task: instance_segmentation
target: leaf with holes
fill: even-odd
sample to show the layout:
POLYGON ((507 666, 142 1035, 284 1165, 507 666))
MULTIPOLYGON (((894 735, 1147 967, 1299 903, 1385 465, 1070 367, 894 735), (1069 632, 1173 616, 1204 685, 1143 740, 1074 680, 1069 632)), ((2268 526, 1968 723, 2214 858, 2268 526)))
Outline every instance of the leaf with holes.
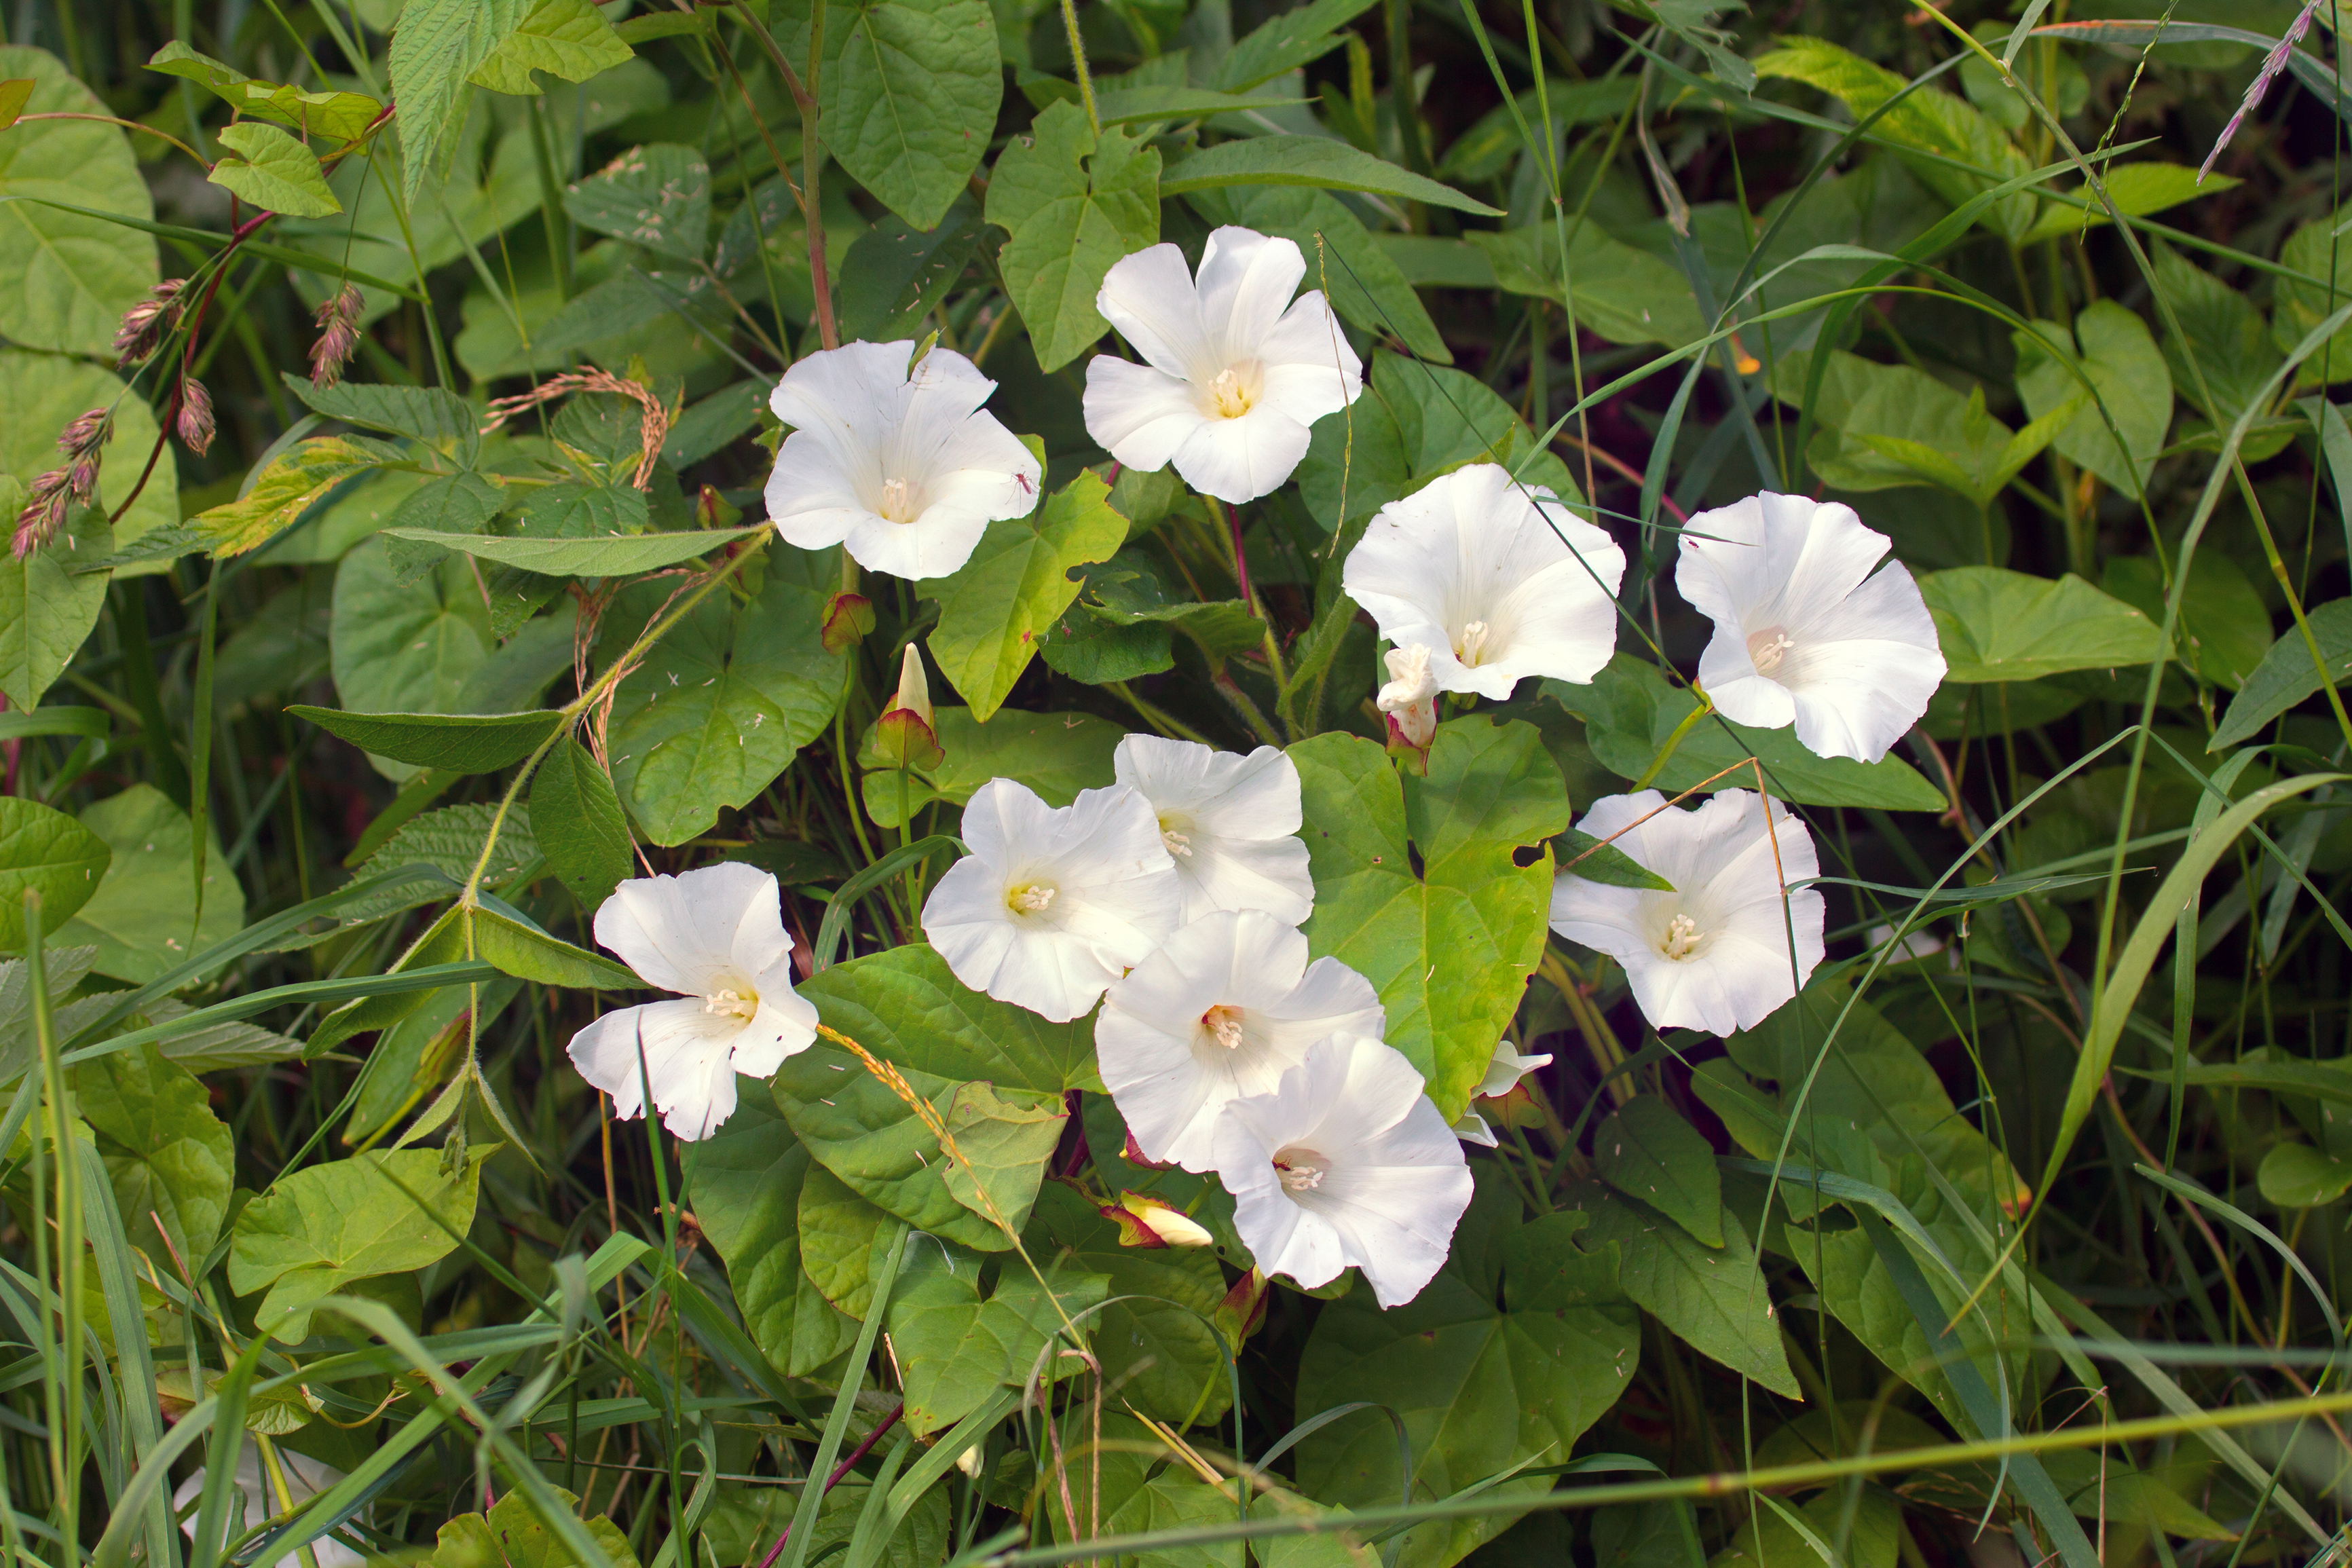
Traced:
POLYGON ((1402 777, 1381 746, 1357 736, 1328 733, 1288 748, 1300 774, 1317 903, 1305 929, 1314 956, 1334 956, 1370 979, 1387 1013, 1386 1038, 1428 1079, 1428 1094, 1449 1121, 1462 1113, 1544 950, 1553 869, 1546 840, 1567 826, 1570 805, 1562 778, 1533 725, 1471 717, 1441 724, 1429 754, 1427 777, 1402 777))

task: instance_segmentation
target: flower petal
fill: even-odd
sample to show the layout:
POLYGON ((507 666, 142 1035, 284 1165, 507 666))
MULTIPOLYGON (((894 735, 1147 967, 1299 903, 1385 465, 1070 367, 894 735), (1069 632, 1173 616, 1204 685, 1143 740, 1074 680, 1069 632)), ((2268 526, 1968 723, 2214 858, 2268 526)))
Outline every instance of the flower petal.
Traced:
POLYGON ((1287 237, 1267 236, 1236 225, 1214 229, 1205 243, 1196 280, 1201 313, 1220 367, 1261 355, 1261 345, 1273 331, 1305 274, 1306 265, 1300 247, 1287 237))
POLYGON ((1234 418, 1204 419, 1175 451, 1171 459, 1179 474, 1194 489, 1236 505, 1258 499, 1286 484, 1306 455, 1312 439, 1308 428, 1271 402, 1261 402, 1248 412, 1234 418))
POLYGON ((1202 316, 1200 296, 1181 247, 1165 242, 1125 257, 1110 268, 1097 295, 1097 310, 1150 364, 1174 378, 1188 378, 1205 368, 1205 379, 1213 378, 1222 364, 1212 364, 1215 351, 1202 316))
POLYGON ((1087 435, 1125 466, 1147 472, 1162 469, 1196 431, 1210 422, 1191 383, 1152 366, 1134 364, 1106 353, 1088 360, 1083 405, 1087 435))

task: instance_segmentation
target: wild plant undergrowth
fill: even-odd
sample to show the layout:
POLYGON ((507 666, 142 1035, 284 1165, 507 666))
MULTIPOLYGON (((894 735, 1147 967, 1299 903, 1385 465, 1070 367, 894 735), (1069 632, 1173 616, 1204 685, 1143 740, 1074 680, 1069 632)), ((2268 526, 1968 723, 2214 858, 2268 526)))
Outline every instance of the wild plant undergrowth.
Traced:
POLYGON ((2351 1448, 2338 1299, 2352 1147, 2345 894, 2352 879, 2352 433, 2337 11, 2273 1, 1937 8, 1805 0, 1766 16, 1682 0, 233 0, 24 3, 0 45, 0 1552, 39 1563, 715 1568, 1050 1563, 2092 1568, 2318 1561, 2341 1550, 2351 1448))

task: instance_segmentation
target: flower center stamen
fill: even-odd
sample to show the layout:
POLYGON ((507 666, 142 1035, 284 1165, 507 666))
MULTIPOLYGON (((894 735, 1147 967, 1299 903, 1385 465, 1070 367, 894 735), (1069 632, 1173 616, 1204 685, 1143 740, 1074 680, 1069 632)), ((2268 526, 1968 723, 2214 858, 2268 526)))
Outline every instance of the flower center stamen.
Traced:
POLYGON ((888 479, 883 482, 879 513, 887 521, 903 524, 914 521, 914 510, 912 487, 908 480, 902 479, 888 479))
POLYGON ((1330 1170, 1328 1162, 1318 1153, 1307 1150, 1286 1149, 1275 1156, 1272 1162, 1285 1190, 1294 1194, 1318 1189, 1330 1170))
POLYGON ((1457 658, 1464 665, 1474 668, 1482 663, 1484 650, 1494 635, 1489 625, 1482 620, 1472 620, 1464 626, 1457 639, 1454 650, 1457 658))
POLYGON ((730 988, 722 988, 705 996, 705 1013, 713 1016, 731 1016, 748 1019, 755 1016, 760 1004, 757 991, 738 992, 730 988))
POLYGON ((1669 960, 1678 962, 1687 960, 1695 954, 1705 934, 1699 931, 1692 918, 1686 914, 1677 913, 1670 921, 1664 937, 1659 945, 1660 953, 1669 960))
POLYGON ((1166 826, 1163 818, 1160 835, 1164 849, 1172 857, 1192 858, 1190 836, 1186 833, 1166 826))
POLYGON ((1219 374, 1210 387, 1211 397, 1217 414, 1224 418, 1236 418, 1249 412, 1255 400, 1250 390, 1230 366, 1219 374))
POLYGON ((1005 898, 1008 907, 1017 911, 1029 913, 1043 912, 1050 907, 1057 892, 1057 889, 1050 884, 1033 884, 1011 889, 1005 898))
POLYGON ((1217 1043, 1228 1050, 1236 1050, 1245 1042, 1242 1009, 1221 1004, 1211 1007, 1202 1014, 1201 1020, 1202 1026, 1213 1037, 1217 1043))
POLYGON ((1794 646, 1793 642, 1781 628, 1776 627, 1755 635, 1749 638, 1748 648, 1752 662, 1759 674, 1768 675, 1779 668, 1794 646))

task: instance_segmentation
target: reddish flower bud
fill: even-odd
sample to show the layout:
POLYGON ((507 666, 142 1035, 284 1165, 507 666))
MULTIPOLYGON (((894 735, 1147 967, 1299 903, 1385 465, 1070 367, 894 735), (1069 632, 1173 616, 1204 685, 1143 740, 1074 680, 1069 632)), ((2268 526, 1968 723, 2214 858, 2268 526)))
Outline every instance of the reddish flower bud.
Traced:
POLYGON ((208 392, 201 382, 193 377, 185 377, 183 382, 181 405, 176 422, 178 437, 192 454, 200 457, 207 451, 215 433, 213 406, 208 392))
POLYGON ((1159 1199, 1129 1191, 1121 1193, 1117 1203, 1100 1207, 1099 1212, 1119 1226, 1119 1245, 1124 1247, 1163 1248, 1209 1246, 1214 1241, 1211 1233, 1188 1215, 1159 1199))
POLYGON ((311 378, 316 387, 324 388, 340 384, 343 367, 354 354, 359 341, 358 320, 364 300, 357 286, 347 283, 330 300, 319 306, 314 312, 314 321, 320 331, 311 350, 311 378))
POLYGON ((869 599, 859 594, 845 592, 836 594, 828 600, 822 626, 821 639, 825 651, 836 653, 856 646, 874 631, 877 623, 875 610, 869 599))
POLYGON ((67 510, 66 477, 62 472, 53 471, 40 476, 34 483, 27 501, 16 518, 12 542, 13 554, 20 562, 49 541, 61 526, 67 510))

